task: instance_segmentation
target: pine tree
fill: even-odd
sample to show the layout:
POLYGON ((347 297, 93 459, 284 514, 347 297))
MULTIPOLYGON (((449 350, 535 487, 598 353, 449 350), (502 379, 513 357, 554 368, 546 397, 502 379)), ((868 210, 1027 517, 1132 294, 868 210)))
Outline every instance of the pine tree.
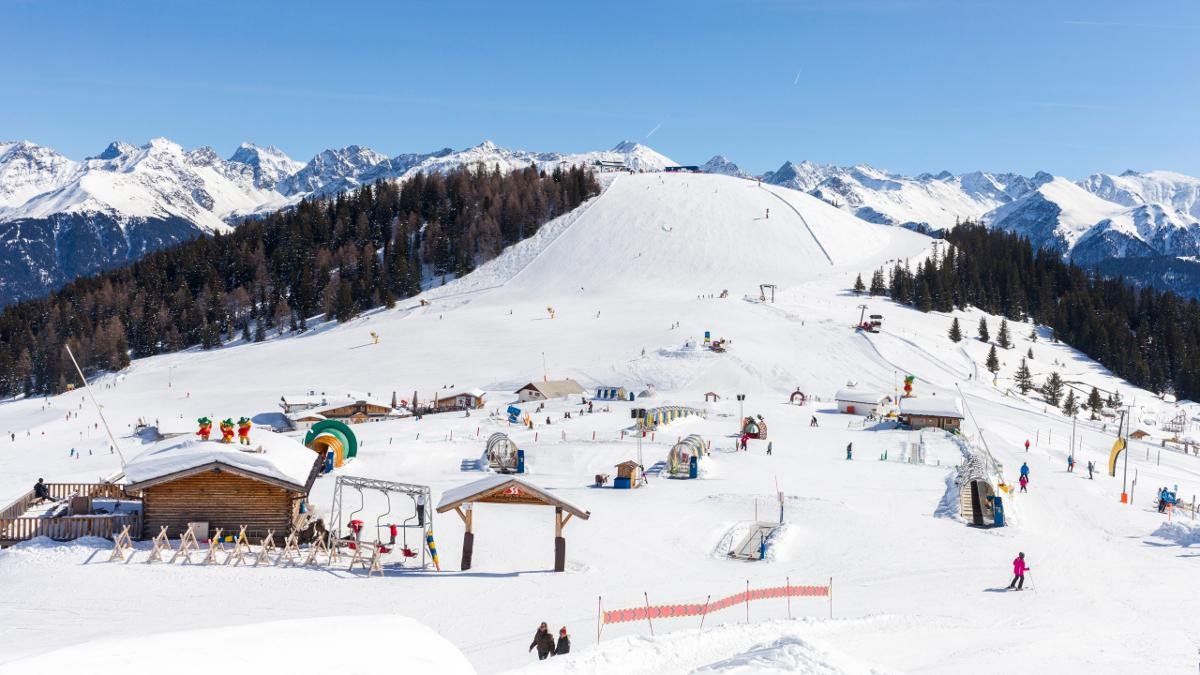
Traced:
POLYGON ((1009 349, 1012 345, 1009 336, 1007 320, 1002 318, 997 337, 997 344, 1004 349, 1009 349))
POLYGON ((882 269, 878 269, 873 273, 869 291, 870 296, 878 296, 887 295, 888 290, 884 280, 882 269))
POLYGON ((953 318, 951 326, 949 330, 949 337, 951 341, 957 343, 961 341, 963 337, 957 317, 953 318))
POLYGON ((1032 347, 1027 350, 1027 355, 1026 355, 1029 360, 1034 360, 1034 355, 1032 351, 1032 347))
POLYGON ((863 281, 860 273, 858 274, 854 283, 853 290, 856 295, 862 294, 866 289, 866 287, 863 281))
POLYGON ((1087 399, 1086 406, 1090 412, 1090 420, 1096 420, 1099 418, 1099 413, 1103 407, 1103 402, 1097 388, 1093 387, 1087 399))
POLYGON ((350 320, 355 315, 355 307, 352 294, 351 285, 347 280, 341 279, 337 288, 334 305, 334 315, 339 323, 343 323, 350 320))
POLYGON ((1057 407, 1062 397, 1063 385, 1061 378, 1057 372, 1052 372, 1046 379, 1041 388, 1040 392, 1048 405, 1057 407))
POLYGON ((986 358, 985 365, 986 369, 994 375, 999 371, 1000 365, 995 345, 992 345, 986 358))
POLYGON ((1036 327, 1031 329, 1029 336, 1030 341, 1037 342, 1038 338, 1036 327))
POLYGON ((1079 411, 1078 404, 1073 390, 1069 390, 1063 402, 1062 407, 1062 412, 1069 417, 1073 417, 1077 415, 1079 411))
POLYGON ((986 317, 981 317, 977 329, 977 335, 979 340, 983 342, 990 342, 990 335, 986 319, 986 317))
POLYGON ((1017 371, 1014 377, 1014 381, 1018 389, 1022 395, 1027 395, 1030 390, 1033 389, 1033 382, 1031 373, 1026 360, 1023 358, 1017 371))

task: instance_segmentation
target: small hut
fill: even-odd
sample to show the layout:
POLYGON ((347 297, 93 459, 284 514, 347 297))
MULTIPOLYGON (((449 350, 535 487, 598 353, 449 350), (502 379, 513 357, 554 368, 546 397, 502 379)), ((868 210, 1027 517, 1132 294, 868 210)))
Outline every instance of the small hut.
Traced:
POLYGON ((640 465, 635 461, 631 460, 627 460, 615 466, 617 472, 617 476, 613 482, 613 488, 618 489, 633 489, 641 486, 640 473, 640 465))
POLYGON ((450 389, 438 392, 434 400, 434 412, 472 410, 481 409, 486 405, 486 393, 479 388, 465 390, 450 389))
POLYGON ((126 493, 140 495, 143 501, 144 531, 156 533, 165 525, 173 536, 181 535, 192 522, 206 522, 210 531, 220 528, 235 533, 244 525, 253 539, 263 538, 270 529, 278 537, 286 536, 297 526, 300 508, 321 468, 324 457, 296 441, 273 433, 258 433, 249 446, 182 437, 155 443, 125 466, 126 493))
POLYGON ((848 387, 838 391, 835 396, 839 412, 846 414, 869 415, 873 413, 879 413, 881 408, 892 403, 892 398, 886 394, 862 389, 848 387))

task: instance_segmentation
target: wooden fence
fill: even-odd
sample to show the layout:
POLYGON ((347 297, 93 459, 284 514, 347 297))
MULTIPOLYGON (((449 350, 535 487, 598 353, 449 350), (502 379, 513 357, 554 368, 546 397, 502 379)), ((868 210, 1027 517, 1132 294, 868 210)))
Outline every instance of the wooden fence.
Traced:
MULTIPOLYGON (((37 499, 31 491, 0 511, 0 548, 41 536, 62 541, 88 536, 111 538, 121 531, 124 526, 129 525, 132 538, 137 539, 141 537, 142 521, 140 512, 136 513, 95 515, 88 514, 36 517, 24 516, 37 499)), ((120 486, 109 483, 45 483, 51 498, 57 501, 65 501, 78 496, 118 499, 127 497, 120 486)))

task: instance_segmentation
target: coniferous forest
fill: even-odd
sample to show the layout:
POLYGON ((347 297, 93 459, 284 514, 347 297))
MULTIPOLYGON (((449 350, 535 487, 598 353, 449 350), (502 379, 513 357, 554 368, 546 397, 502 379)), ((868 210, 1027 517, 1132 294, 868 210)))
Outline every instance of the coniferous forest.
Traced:
POLYGON ((423 284, 461 276, 498 255, 507 246, 533 235, 544 223, 571 210, 600 191, 593 172, 580 166, 543 172, 532 166, 505 174, 478 166, 441 174, 418 175, 401 183, 381 182, 327 199, 300 202, 295 208, 243 223, 233 233, 201 238, 150 254, 138 262, 92 277, 79 279, 45 298, 9 306, 0 313, 0 396, 59 393, 78 380, 63 345, 69 345, 86 373, 121 369, 133 359, 200 345, 207 350, 238 337, 258 342, 275 333, 306 330, 312 317, 346 321, 363 311, 418 294, 423 284))
POLYGON ((1157 392, 1171 391, 1181 398, 1200 399, 1200 303, 1146 287, 1137 289, 1120 278, 1106 278, 1068 263, 1054 252, 1035 249, 1026 238, 968 223, 957 226, 945 236, 951 244, 941 255, 912 267, 898 263, 890 270, 875 270, 870 287, 871 295, 884 295, 922 311, 948 312, 955 308, 974 307, 1015 320, 1030 319, 1051 329, 1055 339, 1069 344, 1133 384, 1157 392))

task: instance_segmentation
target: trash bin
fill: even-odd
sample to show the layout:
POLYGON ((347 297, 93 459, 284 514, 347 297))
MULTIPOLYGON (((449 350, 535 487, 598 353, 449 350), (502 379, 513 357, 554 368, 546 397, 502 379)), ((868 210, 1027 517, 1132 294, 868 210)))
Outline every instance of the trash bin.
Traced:
POLYGON ((994 516, 994 527, 1001 527, 1005 525, 1002 498, 998 495, 992 497, 994 516))

